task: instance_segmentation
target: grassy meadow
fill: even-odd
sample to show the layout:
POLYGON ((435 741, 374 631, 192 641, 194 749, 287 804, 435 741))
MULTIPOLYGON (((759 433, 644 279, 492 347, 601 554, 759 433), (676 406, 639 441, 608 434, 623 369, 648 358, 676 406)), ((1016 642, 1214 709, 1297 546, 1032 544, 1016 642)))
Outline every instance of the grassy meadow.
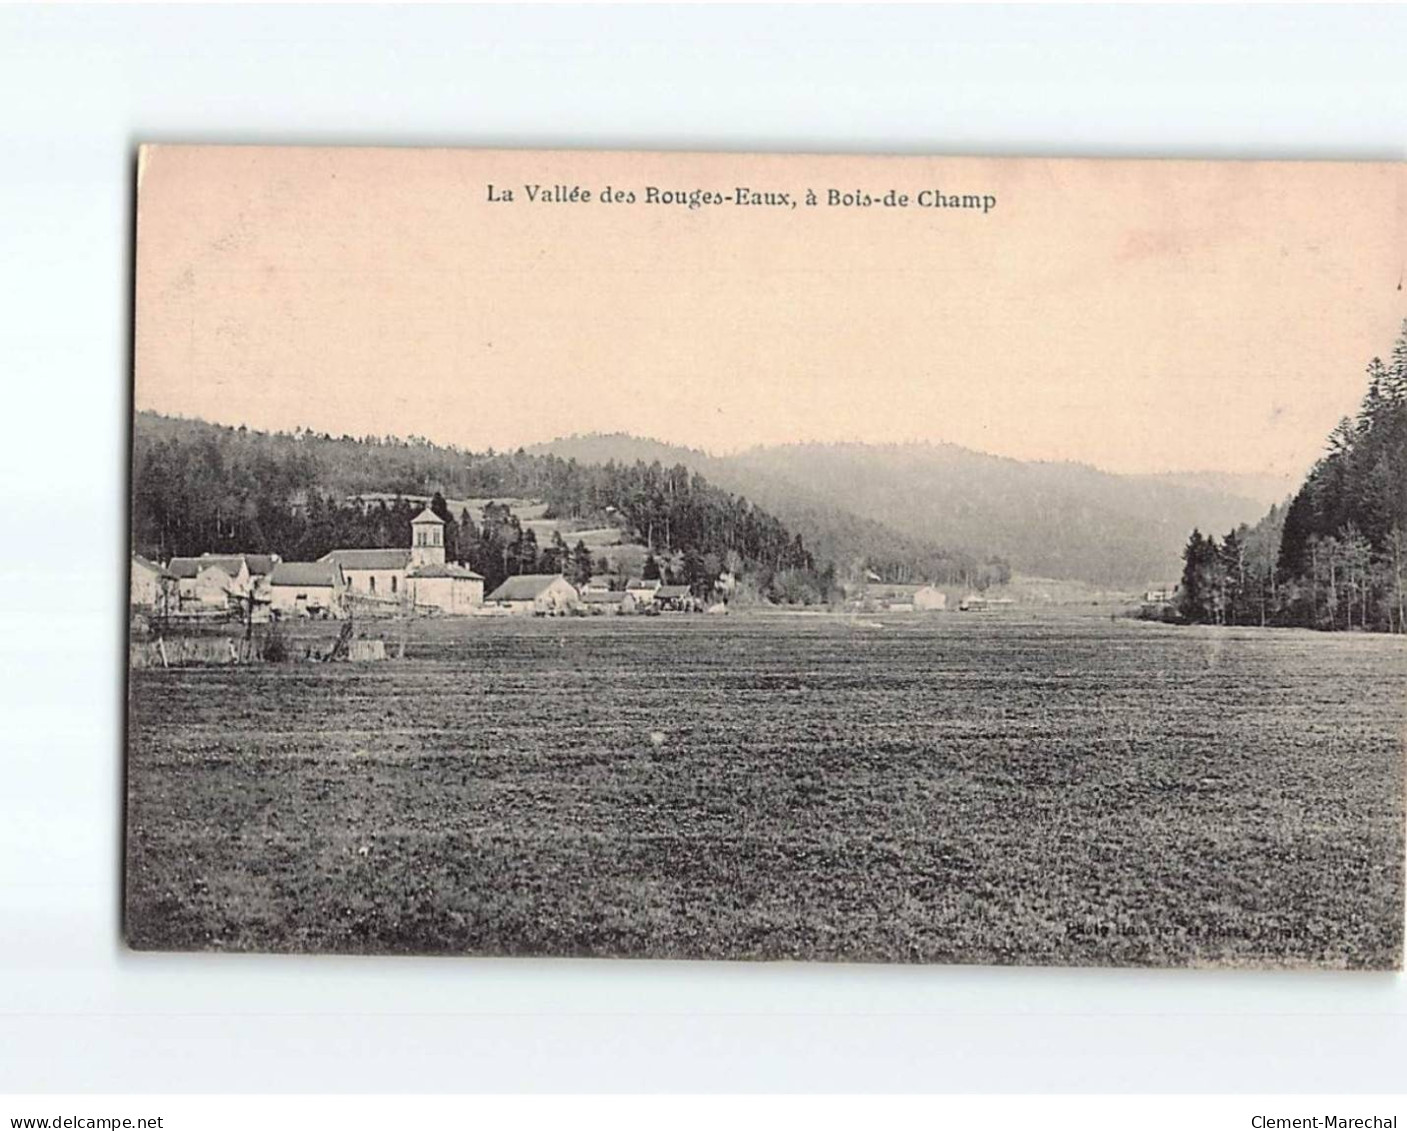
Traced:
POLYGON ((1401 962, 1406 641, 1393 637, 1250 629, 1183 628, 1067 615, 816 616, 450 621, 417 623, 402 662, 134 670, 130 679, 126 933, 135 948, 1010 963, 1382 967, 1401 962))

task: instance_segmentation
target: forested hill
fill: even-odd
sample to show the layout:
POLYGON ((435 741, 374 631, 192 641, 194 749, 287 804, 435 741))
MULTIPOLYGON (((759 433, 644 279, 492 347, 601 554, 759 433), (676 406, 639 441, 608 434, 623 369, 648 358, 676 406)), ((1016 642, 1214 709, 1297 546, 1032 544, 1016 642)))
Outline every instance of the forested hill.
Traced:
MULTIPOLYGON (((364 507, 348 500, 367 493, 465 498, 534 498, 548 503, 548 516, 615 525, 665 558, 678 560, 682 580, 705 587, 706 575, 730 568, 751 579, 758 591, 808 599, 824 597, 832 581, 801 539, 765 510, 712 485, 697 472, 656 462, 589 466, 550 455, 466 451, 417 439, 333 437, 306 431, 272 434, 143 412, 133 422, 132 549, 159 560, 205 552, 273 552, 291 560, 313 560, 335 547, 409 546, 412 508, 408 503, 364 507)), ((450 549, 490 579, 561 565, 562 546, 537 548, 531 534, 499 508, 491 508, 481 526, 465 513, 450 516, 450 549)))
POLYGON ((1187 530, 1194 525, 1218 529, 1253 520, 1264 511, 1265 483, 1246 484, 1246 494, 1236 493, 1236 477, 1116 475, 1078 464, 1016 461, 949 445, 803 444, 757 448, 722 458, 625 436, 569 437, 531 450, 592 462, 648 455, 694 466, 723 488, 755 500, 803 535, 808 545, 844 567, 861 559, 880 564, 912 560, 926 563, 921 572, 943 562, 1000 562, 1021 573, 1084 581, 1100 586, 1140 588, 1176 577, 1187 530))
POLYGON ((840 504, 824 479, 816 484, 751 465, 744 456, 716 457, 697 450, 618 433, 570 436, 530 448, 530 452, 555 455, 587 464, 628 463, 640 460, 687 465, 731 492, 750 499, 775 514, 802 537, 818 558, 834 563, 843 578, 857 579, 871 572, 890 582, 926 581, 982 588, 1010 579, 1011 564, 977 539, 960 548, 915 531, 906 531, 840 504))
POLYGON ((1180 610, 1185 619, 1221 623, 1269 623, 1333 629, 1374 629, 1402 632, 1407 618, 1407 326, 1406 322, 1387 363, 1376 357, 1367 365, 1365 395, 1356 417, 1342 419, 1327 439, 1326 450, 1286 508, 1273 508, 1257 525, 1230 530, 1220 541, 1195 529, 1185 548, 1180 610))

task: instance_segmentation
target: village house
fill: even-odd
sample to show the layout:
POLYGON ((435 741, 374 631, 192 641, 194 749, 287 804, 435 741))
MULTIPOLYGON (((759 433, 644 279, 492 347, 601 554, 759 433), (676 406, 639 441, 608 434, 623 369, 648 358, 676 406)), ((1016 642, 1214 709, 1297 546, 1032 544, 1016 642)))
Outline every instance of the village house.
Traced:
POLYGON ((913 596, 913 606, 917 609, 923 611, 942 611, 946 609, 947 603, 947 596, 945 592, 932 585, 927 585, 916 591, 913 596))
POLYGON ((626 591, 630 593, 635 597, 637 604, 643 605, 652 603, 662 584, 659 579, 646 579, 633 578, 626 584, 626 591))
POLYGON ((275 615, 340 618, 343 614, 343 598, 346 588, 345 579, 340 566, 333 562, 279 562, 273 569, 270 579, 271 607, 275 615))
POLYGON ((586 611, 594 615, 614 615, 632 613, 636 611, 636 600, 633 594, 622 591, 584 589, 581 595, 581 604, 586 611))
POLYGON ((488 602, 516 614, 535 615, 549 615, 567 612, 579 607, 579 596, 576 589, 559 574, 526 574, 508 578, 486 598, 488 602))
POLYGON ((608 593, 613 591, 613 579, 608 575, 595 575, 588 580, 581 590, 583 597, 590 594, 608 593))
POLYGON ((135 553, 131 557, 130 586, 130 606, 162 616, 172 612, 177 600, 177 579, 168 569, 135 553))
POLYGON ((179 609, 184 612, 216 611, 236 606, 251 594, 253 582, 245 557, 241 555, 216 555, 206 554, 199 557, 173 557, 166 568, 176 577, 179 609))

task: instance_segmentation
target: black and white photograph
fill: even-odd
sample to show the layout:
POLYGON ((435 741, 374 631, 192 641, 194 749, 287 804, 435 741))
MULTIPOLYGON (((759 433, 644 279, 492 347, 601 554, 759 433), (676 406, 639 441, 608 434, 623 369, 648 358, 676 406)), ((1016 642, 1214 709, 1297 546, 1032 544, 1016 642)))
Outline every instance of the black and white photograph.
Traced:
POLYGON ((123 936, 137 950, 1016 965, 1392 970, 1402 966, 1407 585, 1407 344, 1401 164, 850 156, 151 144, 137 158, 123 936))

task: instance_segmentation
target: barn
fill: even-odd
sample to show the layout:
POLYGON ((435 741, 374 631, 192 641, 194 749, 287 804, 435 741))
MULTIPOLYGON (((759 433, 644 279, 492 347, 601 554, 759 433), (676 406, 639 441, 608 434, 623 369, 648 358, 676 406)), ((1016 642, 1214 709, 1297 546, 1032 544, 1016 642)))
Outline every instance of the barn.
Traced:
POLYGON ((509 578, 488 596, 487 601, 516 614, 545 615, 567 612, 579 606, 579 597, 576 589, 559 574, 526 574, 509 578))
POLYGON ((278 616, 296 616, 340 618, 343 614, 343 596, 347 587, 340 565, 330 562, 278 562, 270 577, 271 609, 278 616))

